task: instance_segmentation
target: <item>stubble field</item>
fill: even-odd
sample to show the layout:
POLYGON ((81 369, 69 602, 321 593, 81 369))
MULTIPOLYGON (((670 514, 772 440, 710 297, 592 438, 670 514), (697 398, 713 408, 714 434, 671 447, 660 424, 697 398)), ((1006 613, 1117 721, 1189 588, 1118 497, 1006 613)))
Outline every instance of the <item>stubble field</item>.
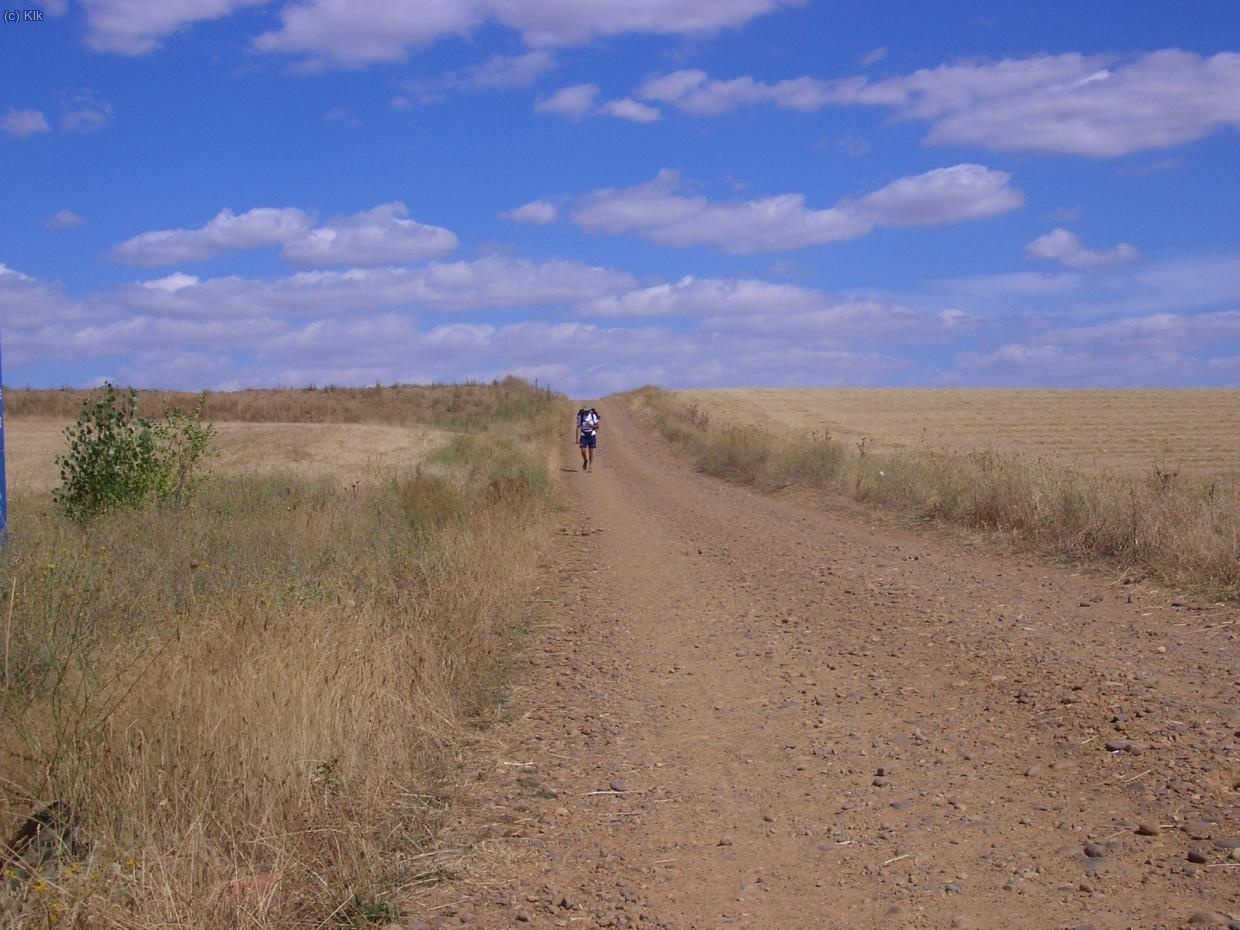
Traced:
POLYGON ((1060 464, 1092 470, 1105 469, 1128 474, 1150 474, 1155 467, 1196 476, 1240 476, 1240 390, 1012 390, 928 389, 736 389, 678 392, 678 396, 718 420, 792 431, 830 431, 833 437, 852 444, 867 439, 877 451, 974 451, 1017 452, 1055 460, 1060 464))
MULTIPOLYGON (((210 469, 218 475, 281 472, 303 478, 335 478, 345 482, 372 482, 395 471, 414 469, 452 434, 432 427, 414 428, 383 424, 335 423, 268 423, 224 422, 216 424, 218 458, 211 460, 210 469)), ((11 418, 6 425, 6 462, 8 483, 12 492, 49 493, 60 481, 55 459, 65 451, 65 430, 72 422, 59 418, 11 418)))

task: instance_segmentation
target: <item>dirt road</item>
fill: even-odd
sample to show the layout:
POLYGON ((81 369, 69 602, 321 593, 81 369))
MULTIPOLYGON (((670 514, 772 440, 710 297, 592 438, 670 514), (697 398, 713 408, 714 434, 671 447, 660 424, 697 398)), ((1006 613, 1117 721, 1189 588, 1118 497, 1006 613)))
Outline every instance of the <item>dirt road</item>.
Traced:
POLYGON ((563 474, 570 504, 526 659, 503 754, 480 784, 476 819, 503 819, 492 847, 508 858, 490 885, 465 886, 414 925, 750 928, 754 930, 879 927, 1076 928, 1240 926, 1240 628, 1235 611, 1079 573, 942 528, 923 528, 840 501, 773 500, 693 473, 617 404, 609 404, 595 472, 563 474))

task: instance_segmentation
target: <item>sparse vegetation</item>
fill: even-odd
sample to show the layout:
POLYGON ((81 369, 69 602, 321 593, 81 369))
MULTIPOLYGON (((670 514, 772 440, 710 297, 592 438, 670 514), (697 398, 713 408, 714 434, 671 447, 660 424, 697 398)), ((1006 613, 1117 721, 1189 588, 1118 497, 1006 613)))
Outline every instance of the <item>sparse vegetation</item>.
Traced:
POLYGON ((1167 582, 1231 598, 1240 597, 1240 487, 1232 480, 1181 475, 1177 470, 1154 467, 1143 475, 1071 468, 1052 457, 991 451, 947 452, 924 446, 902 451, 877 451, 863 438, 849 445, 825 433, 794 430, 775 433, 754 424, 722 421, 698 406, 654 387, 630 394, 630 402, 653 419, 665 437, 686 451, 700 471, 770 491, 792 486, 836 491, 920 516, 999 532, 1058 556, 1105 561, 1126 570, 1129 576, 1152 574, 1167 582))
POLYGON ((64 811, 40 842, 4 856, 16 888, 3 907, 7 922, 29 926, 224 927, 359 925, 396 919, 410 891, 441 870, 431 856, 464 738, 501 700, 497 687, 525 617, 523 596, 532 579, 548 514, 543 442, 564 414, 559 397, 512 382, 461 389, 478 418, 438 461, 363 485, 275 473, 211 477, 181 508, 117 508, 83 524, 64 517, 45 495, 18 497, 12 507, 13 546, 0 563, 8 615, 0 709, 0 788, 6 840, 40 810, 64 811))

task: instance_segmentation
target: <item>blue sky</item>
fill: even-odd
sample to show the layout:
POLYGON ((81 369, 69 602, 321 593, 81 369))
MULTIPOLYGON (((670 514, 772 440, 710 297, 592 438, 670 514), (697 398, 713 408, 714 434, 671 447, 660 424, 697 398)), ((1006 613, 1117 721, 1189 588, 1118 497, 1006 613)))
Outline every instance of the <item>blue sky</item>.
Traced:
POLYGON ((1232 0, 1178 4, 831 2, 809 0, 129 0, 12 2, 0 29, 0 304, 6 384, 21 387, 119 383, 183 388, 446 381, 520 374, 582 396, 642 385, 1240 386, 1240 6, 1232 0))

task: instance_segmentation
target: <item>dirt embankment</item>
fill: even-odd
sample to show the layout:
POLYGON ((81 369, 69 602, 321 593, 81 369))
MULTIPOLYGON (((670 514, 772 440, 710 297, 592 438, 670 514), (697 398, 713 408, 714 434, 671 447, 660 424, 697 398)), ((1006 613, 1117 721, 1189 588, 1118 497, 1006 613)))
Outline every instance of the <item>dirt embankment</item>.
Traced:
POLYGON ((508 861, 489 885, 456 885, 420 902, 416 926, 559 926, 781 930, 872 927, 1076 928, 1240 926, 1240 630, 1236 611, 1177 599, 1167 592, 1110 583, 940 529, 913 527, 838 500, 773 500, 693 474, 621 409, 609 407, 595 472, 564 474, 570 503, 526 662, 530 685, 513 697, 520 719, 499 733, 506 747, 479 783, 480 805, 462 831, 488 819, 499 821, 491 848, 508 861))

